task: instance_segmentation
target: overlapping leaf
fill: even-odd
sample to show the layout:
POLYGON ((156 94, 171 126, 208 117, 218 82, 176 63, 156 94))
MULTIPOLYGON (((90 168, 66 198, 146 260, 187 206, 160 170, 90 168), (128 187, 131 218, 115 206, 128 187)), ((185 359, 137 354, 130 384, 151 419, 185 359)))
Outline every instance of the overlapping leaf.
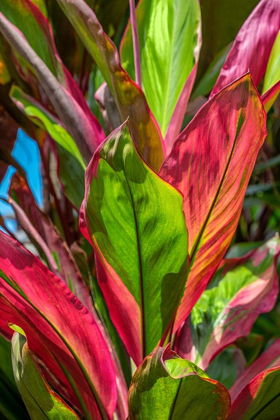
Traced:
POLYGON ((181 359, 172 351, 168 347, 165 349, 158 347, 151 355, 147 356, 137 370, 132 380, 128 396, 130 420, 179 420, 186 418, 197 420, 226 419, 230 406, 230 398, 226 389, 219 382, 209 379, 207 375, 195 365, 187 360, 181 359))
POLYGON ((227 85, 231 83, 236 79, 240 77, 249 70, 257 87, 265 73, 270 54, 275 40, 280 29, 280 4, 278 0, 262 0, 255 9, 243 25, 235 39, 234 43, 230 52, 221 71, 218 79, 212 91, 211 95, 215 94, 227 85))
POLYGON ((177 139, 169 156, 164 163, 160 172, 161 176, 183 193, 184 199, 184 210, 189 237, 190 271, 184 296, 180 306, 176 322, 175 329, 185 320, 211 278, 230 244, 238 222, 244 196, 257 155, 266 135, 266 115, 263 109, 261 101, 251 81, 250 75, 245 75, 207 102, 177 139))
POLYGON ((17 326, 11 327, 16 330, 12 338, 12 356, 14 376, 19 390, 30 415, 31 419, 46 418, 52 420, 59 419, 74 420, 80 419, 76 414, 50 387, 44 377, 38 365, 34 359, 28 345, 26 337, 22 334, 17 326))
POLYGON ((103 135, 97 137, 95 130, 96 125, 89 116, 90 111, 84 101, 82 105, 76 99, 72 94, 74 89, 77 95, 82 97, 82 93, 73 88, 70 93, 56 78, 51 71, 37 53, 29 44, 21 31, 15 26, 0 12, 0 31, 13 48, 21 55, 32 68, 36 76, 43 87, 58 115, 61 120, 69 130, 77 145, 85 161, 88 162, 90 159, 94 150, 103 138, 103 135), (84 109, 85 105, 88 110, 87 114, 84 109))
POLYGON ((12 99, 19 109, 35 124, 47 131, 48 133, 56 143, 59 161, 59 177, 63 186, 65 194, 78 210, 80 208, 84 194, 84 179, 85 165, 82 157, 76 144, 71 136, 61 124, 59 120, 49 112, 37 101, 30 96, 24 93, 21 89, 14 85, 10 94, 12 99))
MULTIPOLYGON (((200 44, 200 12, 198 0, 185 1, 179 0, 173 2, 166 0, 141 0, 138 4, 136 12, 141 62, 141 74, 143 90, 146 96, 149 105, 161 129, 164 138, 170 122, 175 111, 176 105, 183 91, 188 78, 192 79, 187 87, 188 94, 176 109, 176 113, 182 112, 182 116, 172 136, 174 141, 179 133, 193 84, 196 71, 191 75, 198 59, 200 44), (169 29, 163 32, 163 28, 169 29)), ((134 57, 131 26, 129 22, 121 46, 121 57, 124 68, 133 80, 135 80, 134 57)), ((170 138, 168 143, 172 143, 170 138)))
POLYGON ((51 381, 73 405, 77 407, 89 418, 103 419, 112 418, 116 405, 116 387, 114 371, 109 351, 97 324, 92 317, 64 283, 55 276, 36 258, 15 241, 1 232, 0 237, 0 315, 0 328, 3 335, 11 336, 11 330, 7 327, 7 322, 22 326, 29 339, 30 348, 43 364, 44 372, 51 381))
POLYGON ((58 0, 59 3, 79 35, 84 45, 98 66, 114 97, 123 121, 130 117, 130 124, 133 136, 140 152, 143 157, 155 170, 159 170, 164 158, 164 148, 159 128, 149 108, 145 97, 142 91, 130 78, 121 66, 116 47, 111 40, 104 32, 94 13, 86 3, 82 0, 58 0))
POLYGON ((191 314, 191 322, 181 329, 177 342, 177 347, 180 355, 193 361, 205 370, 213 358, 224 348, 232 343, 238 338, 248 334, 259 314, 264 312, 268 312, 274 307, 278 293, 278 279, 276 271, 276 265, 280 249, 279 237, 275 237, 243 258, 225 260, 213 278, 208 288, 202 295, 194 307, 191 314), (189 327, 191 331, 183 331, 189 327), (188 354, 185 353, 188 348, 188 354))
POLYGON ((280 394, 279 390, 280 372, 280 367, 276 367, 265 371, 256 376, 242 391, 234 402, 231 408, 228 420, 237 420, 235 419, 246 420, 256 419, 261 420, 277 420, 280 416, 280 394))
POLYGON ((234 402, 242 390, 253 380, 255 376, 259 375, 262 371, 270 369, 277 367, 280 367, 280 338, 276 342, 271 345, 254 363, 248 367, 235 384, 231 387, 230 392, 232 402, 234 402))
POLYGON ((92 243, 98 255, 97 262, 98 280, 108 306, 111 317, 123 340, 132 358, 139 364, 144 356, 150 353, 159 342, 172 319, 183 292, 188 261, 187 254, 187 234, 182 207, 182 197, 180 193, 155 174, 142 160, 131 139, 127 122, 108 137, 95 154, 86 172, 86 194, 80 214, 80 227, 83 233, 92 243))

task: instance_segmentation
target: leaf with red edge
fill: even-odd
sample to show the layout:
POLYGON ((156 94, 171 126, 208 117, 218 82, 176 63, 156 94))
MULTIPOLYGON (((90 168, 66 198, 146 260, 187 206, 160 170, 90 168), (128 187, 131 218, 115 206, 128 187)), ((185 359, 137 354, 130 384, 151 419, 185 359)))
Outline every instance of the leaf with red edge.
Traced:
POLYGON ((105 135, 96 117, 92 114, 88 105, 82 93, 77 84, 67 69, 62 62, 58 53, 54 40, 52 28, 49 22, 37 5, 30 0, 1 0, 0 11, 21 31, 32 48, 44 62, 64 88, 71 94, 72 100, 77 102, 84 112, 84 118, 90 122, 95 136, 88 139, 88 149, 93 152, 104 139, 105 135))
POLYGON ((226 420, 230 407, 230 400, 229 393, 223 385, 216 381, 211 379, 199 368, 194 364, 186 360, 180 358, 168 347, 165 349, 160 347, 156 349, 148 356, 143 361, 135 373, 128 393, 129 415, 129 420, 176 420, 189 419, 210 420, 226 420))
POLYGON ((253 11, 243 25, 236 37, 233 45, 225 62, 215 85, 211 93, 210 97, 235 80, 248 71, 250 71, 254 82, 257 87, 265 73, 267 65, 274 42, 280 28, 280 4, 279 0, 262 0, 253 11))
POLYGON ((223 90, 205 104, 177 139, 170 154, 165 161, 159 174, 172 185, 182 192, 184 197, 184 210, 189 237, 190 270, 183 299, 179 308, 175 325, 175 331, 190 313, 221 261, 233 237, 239 218, 246 189, 260 148, 266 136, 266 115, 258 94, 252 82, 251 77, 247 74, 223 90))
MULTIPOLYGON (((168 0, 142 0, 137 3, 136 16, 139 41, 141 72, 142 86, 149 105, 161 129, 162 134, 165 139, 165 144, 168 152, 180 131, 195 78, 197 65, 201 43, 201 28, 200 9, 198 0, 176 0, 176 6, 168 0), (163 26, 169 29, 163 32, 163 26)), ((134 52, 131 25, 129 21, 120 46, 121 59, 124 67, 133 80, 135 80, 134 52)))
POLYGON ((95 148, 100 142, 96 137, 92 123, 89 119, 80 105, 71 94, 56 78, 43 61, 31 47, 22 33, 0 12, 0 31, 13 48, 21 55, 32 68, 62 122, 67 128, 74 139, 85 161, 89 161, 95 148))
POLYGON ((279 288, 276 266, 280 250, 280 243, 279 238, 275 237, 260 247, 241 258, 224 260, 207 288, 203 293, 191 312, 190 323, 186 320, 186 327, 180 328, 176 344, 176 350, 180 356, 191 360, 205 370, 213 359, 217 355, 226 347, 240 337, 248 335, 259 314, 271 311, 276 302, 279 288))
POLYGON ((228 420, 250 420, 254 419, 261 420, 276 420, 280 418, 280 367, 276 367, 264 371, 257 375, 240 393, 237 398, 233 403, 229 415, 228 420))
POLYGON ((45 418, 52 420, 62 418, 66 420, 78 420, 79 418, 75 412, 54 392, 45 379, 29 348, 25 333, 17 326, 11 324, 11 328, 15 331, 12 338, 12 357, 14 377, 18 388, 32 420, 33 419, 45 418))
POLYGON ((173 318, 183 293, 188 265, 187 247, 188 247, 187 233, 182 206, 183 199, 181 194, 156 174, 143 160, 136 149, 130 134, 128 123, 125 123, 108 137, 96 152, 86 172, 86 192, 80 213, 80 228, 85 237, 93 244, 97 257, 97 274, 100 287, 103 293, 112 319, 130 355, 137 364, 158 345, 173 318))
POLYGON ((271 87, 268 91, 263 94, 261 98, 266 112, 268 112, 270 108, 271 108, 278 96, 280 92, 280 82, 279 80, 276 84, 271 87))
POLYGON ((249 383, 252 379, 264 370, 271 369, 276 367, 280 367, 280 339, 279 339, 274 343, 263 353, 261 355, 254 363, 250 365, 240 377, 236 383, 231 387, 230 392, 232 402, 234 402, 240 393, 249 383))
POLYGON ((117 48, 105 32, 90 7, 82 0, 58 0, 59 3, 80 37, 86 49, 95 61, 110 89, 114 98, 123 122, 129 117, 131 130, 139 151, 145 160, 151 167, 157 171, 160 167, 164 159, 165 151, 160 131, 155 119, 149 108, 144 94, 140 88, 134 83, 126 72, 121 66, 117 48))
POLYGON ((111 419, 116 407, 116 400, 117 396, 114 370, 109 350, 97 324, 87 310, 64 283, 50 272, 44 265, 17 242, 0 231, 0 329, 3 336, 11 337, 11 331, 8 327, 8 322, 21 326, 29 338, 30 348, 39 359, 48 380, 61 391, 65 398, 85 414, 87 419, 93 418, 100 419, 111 419))

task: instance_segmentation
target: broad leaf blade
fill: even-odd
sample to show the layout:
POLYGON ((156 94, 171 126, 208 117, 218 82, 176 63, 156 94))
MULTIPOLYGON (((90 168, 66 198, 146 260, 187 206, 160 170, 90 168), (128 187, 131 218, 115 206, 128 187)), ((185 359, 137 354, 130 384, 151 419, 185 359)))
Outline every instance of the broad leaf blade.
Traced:
MULTIPOLYGON (((191 322, 192 360, 205 370, 213 358, 224 348, 231 344, 240 337, 248 335, 259 314, 270 311, 274 307, 278 293, 278 279, 276 271, 276 265, 280 249, 279 237, 275 237, 267 243, 253 251, 246 257, 234 260, 225 260, 213 278, 209 288, 205 290, 193 309, 191 315, 191 322), (195 350, 196 356, 192 355, 195 350)), ((185 337, 184 328, 180 331, 177 344, 178 348, 190 343, 189 333, 185 337)), ((179 355, 184 356, 179 350, 179 355)))
MULTIPOLYGON (((198 0, 183 1, 179 0, 172 2, 165 0, 141 0, 138 4, 136 12, 140 51, 142 84, 149 106, 160 127, 164 138, 176 106, 187 80, 191 73, 197 61, 200 47, 199 42, 200 12, 198 0)), ((121 46, 121 57, 124 68, 133 80, 135 79, 134 57, 131 26, 129 21, 121 46)), ((187 101, 183 110, 186 110, 187 101)))
POLYGON ((232 387, 230 391, 232 402, 234 402, 240 393, 254 378, 256 376, 265 370, 270 369, 277 367, 280 367, 280 339, 279 339, 269 347, 253 364, 249 366, 238 380, 232 387))
POLYGON ((50 387, 44 377, 38 365, 35 361, 29 349, 26 337, 18 332, 14 332, 12 340, 12 357, 14 376, 19 390, 29 413, 31 418, 35 420, 42 417, 52 420, 59 419, 73 420, 79 418, 76 414, 50 387))
POLYGON ((280 416, 280 371, 280 367, 276 367, 265 371, 256 376, 242 391, 234 402, 231 408, 228 420, 234 420, 238 419, 243 420, 249 420, 253 419, 264 420, 277 420, 280 416))
POLYGON ((133 378, 129 392, 128 397, 130 420, 180 420, 184 418, 201 420, 220 419, 226 419, 230 406, 230 400, 228 392, 221 384, 214 380, 208 379, 207 375, 195 365, 187 360, 181 359, 173 352, 168 348, 164 349, 159 346, 151 355, 147 356, 137 370, 133 378))
POLYGON ((266 136, 266 115, 257 92, 251 81, 250 75, 245 75, 207 102, 177 139, 168 158, 164 162, 160 172, 164 179, 181 191, 184 197, 184 210, 189 236, 190 271, 184 296, 180 306, 175 326, 175 331, 189 314, 192 308, 210 280, 226 251, 234 234, 242 207, 243 199, 255 162, 259 150, 266 136))
POLYGON ((7 322, 19 325, 23 328, 29 338, 30 347, 34 354, 42 360, 44 365, 52 372, 63 385, 62 392, 66 397, 83 411, 86 416, 101 419, 111 418, 116 407, 116 389, 115 376, 109 350, 96 323, 93 318, 64 283, 51 273, 40 261, 7 235, 0 233, 0 297, 1 301, 0 310, 0 325, 1 331, 5 336, 10 334, 7 322), (61 369, 73 381, 78 392, 78 398, 73 392, 61 369))
POLYGON ((118 54, 116 47, 111 40, 104 32, 94 13, 86 3, 82 0, 74 0, 70 2, 66 0, 57 0, 72 24, 76 30, 89 53, 95 61, 110 89, 118 107, 122 120, 125 121, 129 116, 132 133, 139 150, 146 162, 152 166, 155 170, 159 170, 164 158, 164 148, 159 128, 148 106, 145 96, 142 91, 130 78, 121 66, 118 54))
POLYGON ((95 154, 86 172, 86 194, 81 211, 80 226, 83 233, 92 243, 98 255, 97 264, 99 283, 107 303, 113 321, 135 362, 139 364, 144 356, 151 352, 159 342, 171 321, 181 297, 185 282, 188 259, 187 254, 187 234, 182 207, 182 198, 181 194, 155 174, 144 162, 138 153, 131 139, 127 122, 108 137, 95 154))
POLYGON ((274 85, 280 80, 280 29, 279 27, 279 31, 273 46, 269 59, 265 75, 264 82, 263 90, 263 94, 265 93, 274 85))
POLYGON ((255 9, 243 25, 236 37, 235 41, 222 69, 218 79, 212 91, 211 95, 215 94, 227 85, 231 83, 236 79, 240 77, 249 70, 256 86, 259 84, 265 73, 271 50, 280 28, 280 4, 278 0, 262 0, 255 9))

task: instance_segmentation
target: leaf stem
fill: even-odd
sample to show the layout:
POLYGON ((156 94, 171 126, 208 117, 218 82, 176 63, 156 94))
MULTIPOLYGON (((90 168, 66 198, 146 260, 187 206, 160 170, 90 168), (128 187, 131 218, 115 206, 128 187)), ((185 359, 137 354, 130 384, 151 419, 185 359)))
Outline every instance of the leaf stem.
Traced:
POLYGON ((141 73, 140 51, 137 24, 135 9, 135 1, 133 0, 129 0, 130 10, 131 25, 132 31, 133 44, 134 56, 135 72, 136 82, 140 88, 142 88, 141 73))

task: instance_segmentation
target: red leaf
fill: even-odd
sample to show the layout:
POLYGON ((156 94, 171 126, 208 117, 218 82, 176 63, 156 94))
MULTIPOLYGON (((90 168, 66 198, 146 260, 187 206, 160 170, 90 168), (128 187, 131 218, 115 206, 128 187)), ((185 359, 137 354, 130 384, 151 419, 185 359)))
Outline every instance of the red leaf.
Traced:
POLYGON ((252 82, 251 77, 247 74, 223 90, 205 104, 187 127, 176 140, 170 154, 165 161, 160 172, 161 176, 184 194, 184 210, 189 236, 190 271, 188 277, 185 293, 180 306, 175 324, 175 331, 187 317, 220 263, 233 237, 239 218, 246 189, 260 148, 266 136, 266 115, 258 94, 252 82))
POLYGON ((280 28, 280 4, 279 0, 262 0, 245 22, 237 35, 234 43, 224 64, 217 81, 211 93, 210 97, 235 80, 249 70, 257 87, 264 75, 272 48, 276 37, 280 28))

